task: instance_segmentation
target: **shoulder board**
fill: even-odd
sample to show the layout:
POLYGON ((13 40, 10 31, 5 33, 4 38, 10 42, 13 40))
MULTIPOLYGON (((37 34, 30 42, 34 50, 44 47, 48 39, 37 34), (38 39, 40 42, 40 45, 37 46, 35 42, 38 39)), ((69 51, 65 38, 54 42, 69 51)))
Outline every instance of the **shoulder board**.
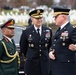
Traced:
POLYGON ((26 30, 26 28, 25 28, 22 30, 26 30))
POLYGON ((52 29, 50 26, 49 29, 52 29))
POLYGON ((73 25, 73 28, 76 28, 76 25, 73 25))

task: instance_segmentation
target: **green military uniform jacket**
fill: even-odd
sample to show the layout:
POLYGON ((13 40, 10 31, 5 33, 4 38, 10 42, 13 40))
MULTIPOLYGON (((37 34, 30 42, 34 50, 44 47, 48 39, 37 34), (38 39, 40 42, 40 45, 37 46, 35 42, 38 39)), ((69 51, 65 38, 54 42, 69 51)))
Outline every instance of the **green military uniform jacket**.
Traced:
POLYGON ((0 42, 0 75, 18 75, 18 57, 16 56, 15 58, 14 54, 16 53, 16 48, 15 44, 10 42, 7 38, 3 37, 2 41, 1 39, 0 42), (2 42, 4 42, 5 45, 7 49, 7 53, 4 46, 2 42), (3 61, 3 62, 2 63, 2 61, 3 61))

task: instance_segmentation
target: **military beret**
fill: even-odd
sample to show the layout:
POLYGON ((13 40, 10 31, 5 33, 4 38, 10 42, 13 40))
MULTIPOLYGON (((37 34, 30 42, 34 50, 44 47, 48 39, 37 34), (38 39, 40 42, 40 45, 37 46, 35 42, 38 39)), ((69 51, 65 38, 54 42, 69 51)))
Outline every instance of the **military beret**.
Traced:
POLYGON ((9 19, 9 20, 0 26, 1 28, 1 29, 5 27, 10 28, 15 28, 14 23, 15 25, 15 20, 13 19, 9 19))
POLYGON ((35 9, 31 9, 29 13, 30 16, 36 18, 41 18, 43 14, 44 10, 42 9, 37 9, 33 8, 35 9))
POLYGON ((54 10, 54 16, 61 14, 68 15, 69 15, 69 13, 70 9, 62 8, 55 8, 57 7, 53 8, 54 10))

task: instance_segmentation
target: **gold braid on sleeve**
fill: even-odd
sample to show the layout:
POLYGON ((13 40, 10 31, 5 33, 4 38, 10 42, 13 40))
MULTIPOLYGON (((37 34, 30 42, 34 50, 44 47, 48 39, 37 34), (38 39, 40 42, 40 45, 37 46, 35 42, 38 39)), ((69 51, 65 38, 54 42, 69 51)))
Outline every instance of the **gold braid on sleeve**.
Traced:
POLYGON ((20 66, 20 60, 19 53, 16 51, 14 55, 10 55, 8 52, 8 51, 4 42, 2 40, 2 43, 4 47, 6 54, 10 59, 11 57, 11 59, 6 61, 2 60, 0 60, 0 62, 5 63, 10 63, 15 60, 16 57, 18 57, 18 63, 20 66))

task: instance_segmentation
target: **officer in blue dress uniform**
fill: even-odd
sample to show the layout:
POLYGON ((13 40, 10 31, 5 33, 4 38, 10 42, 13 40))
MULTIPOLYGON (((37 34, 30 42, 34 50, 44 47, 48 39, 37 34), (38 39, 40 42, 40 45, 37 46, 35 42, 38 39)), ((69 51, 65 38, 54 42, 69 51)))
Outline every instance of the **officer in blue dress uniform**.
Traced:
POLYGON ((1 32, 2 30, 3 37, 0 41, 0 75, 18 75, 18 63, 20 63, 20 61, 18 61, 19 57, 17 50, 16 52, 16 47, 14 41, 12 41, 12 37, 14 36, 14 31, 15 25, 14 27, 15 21, 12 19, 9 20, 5 23, 0 26, 1 28, 1 32))
POLYGON ((25 29, 27 30, 23 31, 22 36, 21 34, 20 45, 20 49, 22 54, 25 58, 26 59, 24 67, 25 74, 30 75, 48 75, 49 73, 49 57, 48 52, 49 54, 49 49, 51 45, 52 30, 48 27, 42 25, 43 17, 42 15, 44 11, 43 9, 32 9, 29 14, 31 17, 31 18, 33 25, 32 25, 25 29))
POLYGON ((52 45, 50 49, 49 56, 52 60, 52 68, 51 72, 52 70, 52 75, 76 75, 76 69, 75 65, 76 67, 75 55, 75 51, 70 50, 69 48, 70 44, 76 44, 76 26, 70 24, 69 19, 68 21, 68 17, 70 9, 60 8, 54 8, 54 15, 57 27, 58 26, 59 26, 58 30, 55 32, 52 38, 52 45))

